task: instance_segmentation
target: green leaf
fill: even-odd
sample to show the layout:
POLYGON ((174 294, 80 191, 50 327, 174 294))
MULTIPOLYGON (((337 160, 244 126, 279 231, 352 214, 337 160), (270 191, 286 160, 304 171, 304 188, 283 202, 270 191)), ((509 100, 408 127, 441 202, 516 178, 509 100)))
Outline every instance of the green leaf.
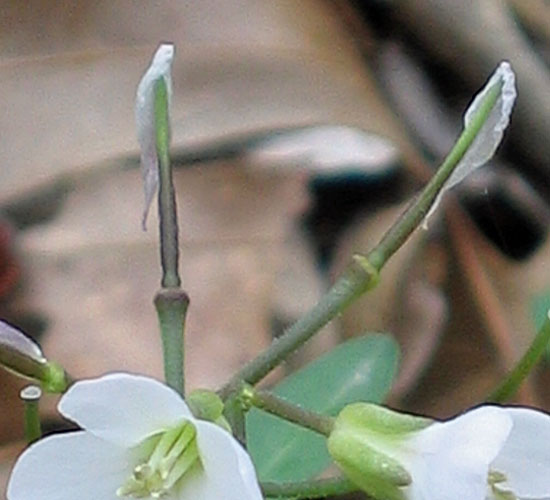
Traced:
MULTIPOLYGON (((286 378, 275 387, 273 392, 282 397, 305 408, 322 414, 336 416, 345 405, 358 401, 381 403, 387 394, 397 370, 399 352, 397 344, 390 336, 383 334, 369 334, 348 341, 286 378)), ((316 476, 330 465, 331 460, 326 447, 325 438, 310 431, 253 408, 246 416, 247 444, 261 481, 302 481, 316 476)))

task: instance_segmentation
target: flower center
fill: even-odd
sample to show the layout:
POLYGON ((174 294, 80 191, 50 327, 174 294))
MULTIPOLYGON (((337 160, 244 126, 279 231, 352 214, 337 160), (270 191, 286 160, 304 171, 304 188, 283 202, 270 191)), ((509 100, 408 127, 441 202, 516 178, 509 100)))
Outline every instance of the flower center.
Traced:
POLYGON ((494 500, 517 500, 516 495, 511 491, 507 490, 503 490, 498 487, 508 480, 505 474, 501 472, 490 469, 488 477, 488 484, 492 492, 494 500))
POLYGON ((133 473, 123 485, 116 492, 119 497, 145 498, 149 497, 155 499, 160 498, 168 493, 181 478, 192 468, 200 463, 196 441, 196 431, 192 423, 186 422, 181 425, 167 430, 160 435, 154 438, 154 445, 148 459, 135 467, 133 473))

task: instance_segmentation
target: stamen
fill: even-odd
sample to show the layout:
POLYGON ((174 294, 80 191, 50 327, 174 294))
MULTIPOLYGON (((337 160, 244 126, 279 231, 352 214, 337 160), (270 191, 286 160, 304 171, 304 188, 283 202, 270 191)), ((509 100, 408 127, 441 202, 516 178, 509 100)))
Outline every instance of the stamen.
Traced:
POLYGON ((132 474, 125 483, 116 492, 118 497, 127 496, 134 498, 160 498, 167 494, 184 475, 198 464, 200 467, 200 460, 196 440, 196 431, 192 423, 186 422, 181 425, 169 429, 153 440, 149 440, 142 444, 141 451, 151 455, 147 461, 139 464, 135 467, 132 474))
POLYGON ((168 452, 178 437, 182 430, 181 426, 176 428, 166 431, 162 436, 154 451, 149 460, 148 463, 153 469, 156 469, 162 459, 168 452))
POLYGON ((489 473, 488 478, 488 482, 491 486, 492 485, 503 482, 507 479, 505 474, 499 471, 494 470, 490 470, 489 473))
POLYGON ((177 481, 185 474, 198 459, 198 450, 196 441, 193 441, 185 451, 181 455, 170 472, 165 481, 165 487, 168 489, 172 488, 177 481))
POLYGON ((178 459, 178 458, 196 435, 196 431, 192 425, 186 425, 175 443, 167 455, 163 457, 158 467, 162 478, 165 479, 172 468, 178 459))
POLYGON ((504 490, 500 488, 505 486, 501 484, 506 482, 507 478, 505 474, 499 471, 494 470, 490 470, 488 476, 488 484, 491 489, 493 496, 496 500, 518 500, 516 496, 513 492, 509 490, 504 490))

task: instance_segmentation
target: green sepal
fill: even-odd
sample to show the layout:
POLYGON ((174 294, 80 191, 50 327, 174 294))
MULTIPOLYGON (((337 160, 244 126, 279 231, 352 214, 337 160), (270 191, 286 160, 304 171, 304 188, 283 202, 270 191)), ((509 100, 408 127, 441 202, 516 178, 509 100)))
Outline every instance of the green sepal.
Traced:
MULTIPOLYGON (((365 475, 376 478, 378 482, 399 487, 403 487, 411 484, 412 478, 406 469, 395 459, 372 447, 369 442, 369 436, 359 432, 352 428, 346 428, 339 430, 335 430, 328 439, 327 444, 329 452, 334 460, 351 480, 356 482, 355 477, 365 475)), ((371 491, 364 490, 371 494, 375 494, 371 491)))
POLYGON ((375 404, 362 402, 358 402, 346 406, 339 414, 336 421, 336 426, 349 427, 365 428, 370 431, 385 435, 400 434, 405 434, 421 430, 429 426, 434 421, 428 418, 397 412, 375 404))
POLYGON ((224 410, 224 404, 220 397, 215 392, 204 389, 198 389, 191 392, 186 398, 186 400, 194 416, 200 419, 215 422, 221 417, 224 410))
POLYGON ((400 450, 411 434, 418 432, 430 425, 433 421, 429 419, 401 413, 373 404, 360 402, 347 405, 336 418, 334 429, 326 442, 330 455, 347 477, 366 493, 380 499, 401 500, 405 497, 402 489, 412 483, 412 478, 409 472, 399 460, 400 450))
POLYGON ((44 390, 49 393, 55 393, 60 394, 66 391, 70 384, 70 380, 62 366, 57 363, 52 361, 47 361, 44 366, 41 374, 40 381, 44 390))

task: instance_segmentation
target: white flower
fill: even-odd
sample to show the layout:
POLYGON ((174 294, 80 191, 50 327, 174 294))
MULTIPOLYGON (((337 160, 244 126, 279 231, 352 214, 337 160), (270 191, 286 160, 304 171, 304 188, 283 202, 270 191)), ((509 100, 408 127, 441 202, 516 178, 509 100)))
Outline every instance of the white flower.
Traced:
POLYGON ((174 44, 161 44, 154 55, 152 62, 139 84, 137 89, 135 113, 138 139, 141 150, 141 164, 145 195, 145 207, 143 217, 143 224, 144 228, 149 207, 156 192, 159 180, 154 104, 155 98, 155 83, 162 78, 166 84, 169 106, 172 92, 171 73, 171 67, 174 56, 174 44))
POLYGON ((550 416, 541 412, 525 408, 504 408, 500 409, 512 420, 513 424, 511 431, 494 461, 490 464, 489 477, 489 488, 487 499, 501 500, 546 499, 550 498, 550 416))
POLYGON ((411 475, 412 483, 405 490, 407 499, 413 500, 484 500, 487 489, 489 468, 498 455, 512 428, 512 420, 499 407, 483 406, 445 422, 435 422, 406 441, 404 449, 399 450, 396 457, 411 475))
POLYGON ((262 497, 252 463, 247 453, 229 433, 212 423, 194 418, 184 400, 172 389, 150 378, 120 373, 75 383, 60 401, 59 410, 64 416, 78 424, 83 430, 50 436, 29 447, 17 461, 9 481, 7 496, 8 500, 115 500, 135 498, 177 500, 261 500, 262 497))
POLYGON ((489 406, 478 408, 446 422, 439 422, 400 413, 366 403, 358 403, 347 406, 337 417, 334 428, 328 440, 328 448, 335 461, 352 482, 375 498, 397 500, 484 500, 487 489, 489 467, 501 449, 512 427, 512 419, 498 408, 489 406))
POLYGON ((448 421, 438 422, 399 413, 373 405, 361 403, 347 406, 338 416, 328 443, 331 455, 349 478, 365 491, 378 498, 417 500, 541 500, 550 498, 550 416, 532 409, 494 406, 481 406, 448 421))

